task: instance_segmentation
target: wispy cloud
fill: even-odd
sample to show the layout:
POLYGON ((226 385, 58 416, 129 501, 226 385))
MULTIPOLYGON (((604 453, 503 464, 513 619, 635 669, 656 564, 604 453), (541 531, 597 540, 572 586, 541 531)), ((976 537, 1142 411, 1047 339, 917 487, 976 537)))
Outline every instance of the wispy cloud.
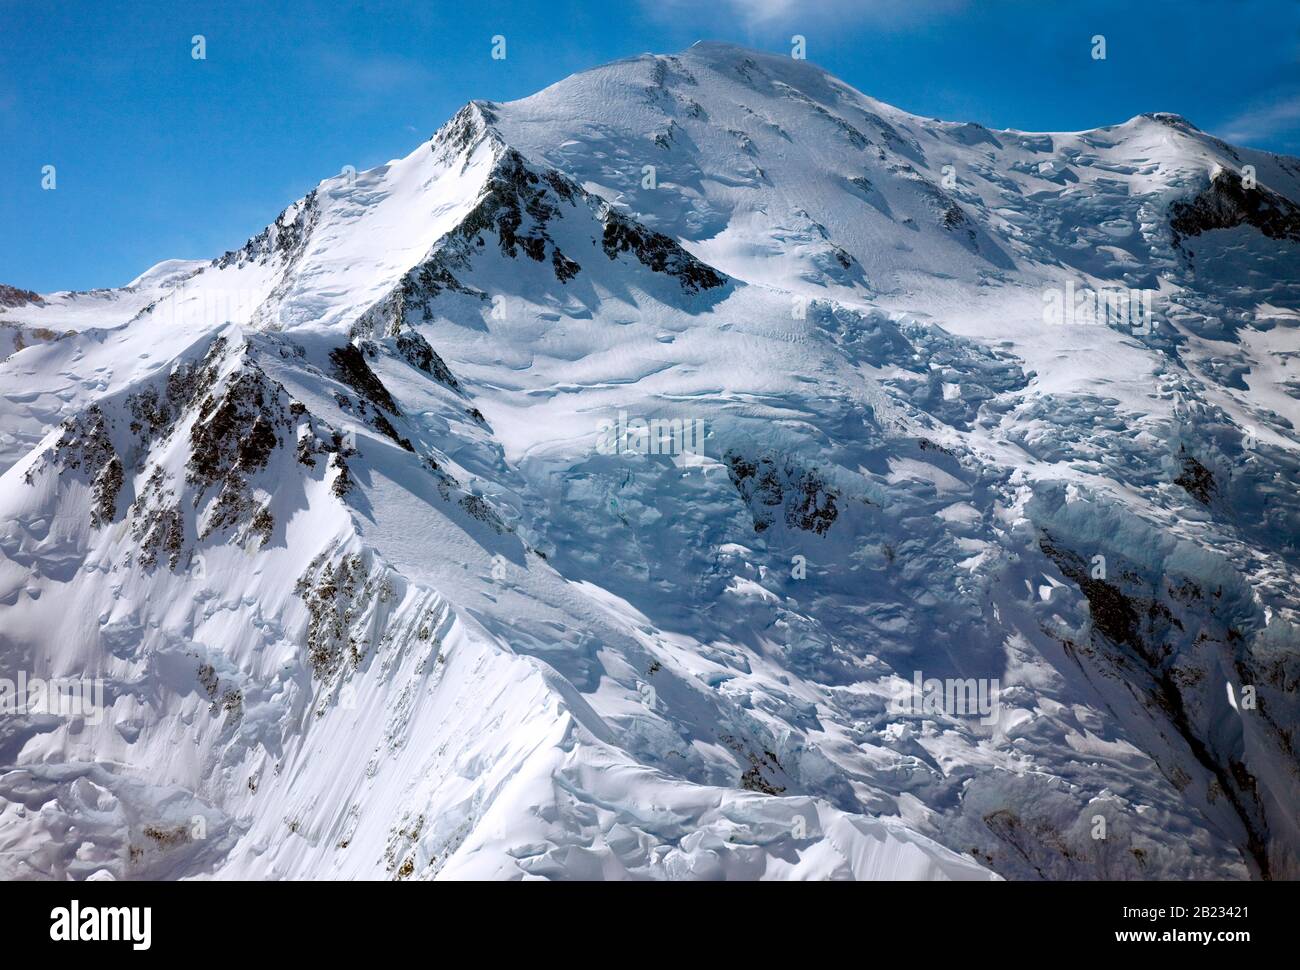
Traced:
POLYGON ((683 23, 716 23, 729 21, 739 27, 753 29, 786 27, 812 23, 822 24, 832 21, 848 24, 871 23, 882 25, 900 25, 966 7, 969 0, 910 0, 906 3, 895 0, 724 0, 718 5, 702 4, 695 0, 642 0, 643 7, 652 14, 683 23))
POLYGON ((1240 144, 1260 141, 1294 130, 1300 130, 1300 91, 1293 91, 1274 98, 1267 104, 1257 105, 1239 114, 1218 126, 1218 134, 1226 140, 1240 144))
MULTIPOLYGON (((725 5, 731 9, 734 14, 747 19, 756 24, 764 24, 787 19, 799 6, 798 0, 726 0, 725 5)), ((823 4, 822 7, 841 6, 833 1, 823 4)))
POLYGON ((434 73, 420 62, 392 54, 365 54, 334 47, 323 47, 310 53, 325 75, 340 85, 341 89, 362 95, 385 95, 412 90, 430 82, 434 73))

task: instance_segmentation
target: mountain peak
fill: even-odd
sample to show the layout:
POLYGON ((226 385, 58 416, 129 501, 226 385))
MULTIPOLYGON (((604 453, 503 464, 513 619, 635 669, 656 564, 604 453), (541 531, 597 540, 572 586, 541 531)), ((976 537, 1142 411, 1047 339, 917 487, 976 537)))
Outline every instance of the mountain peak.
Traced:
POLYGON ((1166 115, 1089 132, 1029 133, 923 119, 876 102, 803 60, 713 42, 597 67, 516 102, 470 101, 407 157, 327 178, 239 249, 206 263, 162 262, 121 290, 44 297, 0 286, 0 664, 44 678, 91 670, 111 685, 107 709, 74 717, 10 710, 13 770, 0 773, 0 801, 42 805, 7 817, 6 844, 40 851, 0 853, 0 875, 49 877, 628 878, 1231 878, 1297 875, 1297 758, 1289 726, 1300 721, 1300 538, 1300 382, 1294 376, 1300 293, 1300 162, 1227 146, 1166 115))
POLYGON ((1157 111, 1143 113, 1140 117, 1146 118, 1160 123, 1165 124, 1188 128, 1196 131, 1200 131, 1200 129, 1183 116, 1179 114, 1170 112, 1157 111))

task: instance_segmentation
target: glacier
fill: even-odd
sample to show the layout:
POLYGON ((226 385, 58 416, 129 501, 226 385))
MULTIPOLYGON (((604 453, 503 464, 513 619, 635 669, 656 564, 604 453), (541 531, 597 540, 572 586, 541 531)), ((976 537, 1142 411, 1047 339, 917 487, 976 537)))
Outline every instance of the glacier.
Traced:
POLYGON ((585 71, 516 103, 471 102, 404 159, 326 179, 240 248, 206 261, 167 260, 120 289, 44 294, 0 286, 0 678, 91 679, 103 690, 102 718, 32 706, 0 719, 0 877, 57 879, 1252 879, 1300 877, 1300 585, 1300 343, 1300 160, 1225 144, 1178 116, 1156 112, 1091 132, 1029 133, 921 118, 868 97, 805 61, 710 42, 673 55, 644 55, 585 71), (995 687, 994 715, 897 701, 928 680, 995 687), (1135 294, 1146 315, 1057 312, 1117 291, 1135 294))

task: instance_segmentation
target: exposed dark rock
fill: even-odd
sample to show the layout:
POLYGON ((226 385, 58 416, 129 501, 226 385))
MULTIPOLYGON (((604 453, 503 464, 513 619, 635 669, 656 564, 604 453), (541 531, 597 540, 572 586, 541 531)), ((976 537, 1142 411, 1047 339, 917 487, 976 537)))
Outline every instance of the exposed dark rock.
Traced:
POLYGON ((959 205, 953 203, 944 210, 942 218, 942 226, 949 231, 959 228, 967 226, 968 220, 964 212, 959 205))
POLYGON ((1147 655, 1148 646, 1140 631, 1143 607, 1121 591, 1117 586, 1103 579, 1091 577, 1088 563, 1072 551, 1054 542, 1049 534, 1043 533, 1040 539, 1040 547, 1057 566, 1066 577, 1076 583, 1088 601, 1094 628, 1114 643, 1129 646, 1140 654, 1147 655))
POLYGON ((740 776, 740 787, 745 790, 771 795, 778 795, 785 791, 785 787, 778 784, 772 776, 776 772, 785 770, 773 752, 765 750, 760 754, 752 750, 741 740, 729 734, 722 734, 719 739, 729 748, 749 763, 749 767, 740 776))
POLYGON ((683 290, 693 293, 724 285, 727 280, 710 267, 689 254, 670 238, 645 228, 610 209, 605 216, 602 246, 607 256, 613 261, 620 253, 630 252, 643 264, 655 272, 663 273, 677 278, 683 290))
POLYGON ((146 825, 143 829, 143 834, 162 848, 170 848, 189 843, 192 839, 189 829, 183 824, 168 828, 157 825, 146 825))
POLYGON ((459 282, 451 270, 455 266, 467 267, 463 256, 450 249, 432 257, 406 274, 399 287, 404 307, 420 309, 425 320, 430 318, 429 302, 444 291, 448 291, 480 297, 486 300, 486 295, 459 282))
POLYGON ((174 492, 167 487, 168 477, 161 466, 155 466, 133 505, 131 519, 132 536, 136 544, 136 563, 145 568, 152 568, 157 562, 160 554, 167 554, 168 568, 175 570, 179 566, 185 540, 185 524, 183 515, 174 492))
POLYGON ((44 301, 40 295, 32 291, 25 290, 4 284, 0 284, 0 307, 6 307, 11 308, 29 304, 43 305, 44 301))
POLYGON ((544 177, 555 193, 565 201, 572 204, 576 202, 578 191, 573 182, 554 170, 547 170, 544 177))
POLYGON ((366 558, 359 554, 343 555, 331 567, 326 553, 316 557, 295 585, 295 594, 303 600, 308 613, 306 644, 309 662, 316 677, 325 681, 337 672, 346 658, 354 669, 364 660, 376 635, 364 616, 374 602, 384 603, 394 597, 395 591, 385 569, 368 567, 366 558))
POLYGON ((564 283, 573 278, 579 273, 581 268, 578 263, 566 256, 556 246, 552 254, 552 265, 558 282, 564 283))
POLYGON ((401 414, 396 401, 366 361, 367 354, 378 354, 373 344, 363 343, 361 347, 351 343, 331 351, 330 358, 334 368, 334 376, 361 395, 354 408, 351 400, 344 395, 335 395, 341 408, 368 420, 371 426, 407 451, 415 450, 410 440, 400 434, 384 411, 396 416, 401 414))
MULTIPOLYGON (((983 822, 994 836, 1011 850, 1042 879, 1078 878, 1077 865, 1085 859, 1080 852, 1069 844, 1064 833, 1047 819, 1041 818, 1026 819, 1010 809, 1002 808, 984 815, 983 822)), ((986 861, 995 862, 991 857, 986 861)))
POLYGON ((1170 112, 1146 112, 1140 116, 1157 122, 1173 128, 1183 130, 1198 131, 1200 130, 1183 116, 1170 112))
POLYGON ((9 333, 10 349, 8 355, 0 349, 0 360, 7 359, 9 354, 16 354, 36 342, 48 342, 58 340, 73 335, 76 331, 67 331, 59 332, 43 327, 26 326, 0 319, 0 345, 3 345, 5 334, 9 333))
POLYGON ((263 505, 254 516, 250 527, 252 532, 261 536, 263 543, 270 541, 273 532, 274 524, 273 516, 268 507, 263 505))
POLYGON ((429 374, 441 383, 453 390, 460 390, 460 384, 445 363, 422 335, 413 330, 405 329, 396 338, 396 347, 399 353, 413 366, 429 374))
POLYGON ((251 262, 262 263, 273 257, 279 257, 286 261, 291 261, 299 255, 319 216, 317 193, 313 188, 302 201, 284 209, 274 222, 257 235, 248 240, 241 249, 228 252, 214 260, 212 265, 222 269, 251 262))
POLYGON ((561 174, 550 169, 542 175, 532 170, 515 150, 504 149, 475 206, 443 242, 439 250, 404 276, 394 297, 368 314, 365 328, 375 332, 379 319, 387 321, 390 333, 398 333, 401 320, 416 312, 422 320, 432 319, 431 302, 443 292, 452 292, 487 300, 487 294, 461 283, 456 274, 468 272, 472 255, 486 245, 486 235, 495 234, 502 254, 515 259, 521 254, 539 263, 545 259, 548 246, 552 248, 551 263, 557 279, 565 283, 580 271, 579 265, 555 249, 546 227, 560 213, 559 202, 573 204, 581 191, 561 174))
POLYGON ((486 135, 497 119, 491 101, 476 100, 464 105, 431 139, 431 150, 444 158, 464 153, 486 135))
MULTIPOLYGON (((1162 713, 1195 758, 1211 775, 1241 821, 1245 834, 1244 849, 1255 864, 1262 879, 1269 877, 1267 822, 1251 775, 1237 758, 1213 749, 1204 728, 1188 710, 1203 707, 1198 694, 1205 674, 1192 658, 1182 656, 1177 640, 1185 626, 1158 597, 1158 591, 1145 588, 1137 576, 1120 569, 1118 577, 1133 589, 1123 589, 1119 583, 1092 577, 1083 558, 1042 532, 1039 546, 1087 598, 1095 633, 1128 652, 1117 652, 1094 640, 1103 649, 1086 651, 1089 658, 1113 675, 1117 672, 1132 690, 1143 692, 1151 709, 1162 713), (1128 669, 1145 671, 1146 680, 1127 673, 1128 669)), ((1175 601, 1201 607, 1200 619, 1212 623, 1215 611, 1200 587, 1184 577, 1178 582, 1165 582, 1175 601)), ((1180 791, 1191 781, 1181 772, 1167 772, 1180 791)), ((1256 683, 1256 677, 1237 663, 1244 683, 1256 683)), ((1240 642, 1241 634, 1229 627, 1227 642, 1240 642)))
POLYGON ((334 376, 369 401, 394 415, 401 415, 397 404, 388 390, 369 366, 362 351, 354 344, 350 343, 330 351, 330 359, 334 367, 334 376))
POLYGON ((452 490, 459 487, 458 481, 450 474, 446 472, 432 456, 425 456, 423 463, 435 479, 441 498, 445 501, 449 500, 452 490))
POLYGON ((346 461, 338 451, 330 456, 330 467, 337 471, 331 486, 331 491, 337 498, 343 498, 349 493, 353 485, 353 481, 346 461))
POLYGON ((468 494, 460 499, 459 504, 469 515, 487 524, 499 535, 511 531, 493 507, 481 496, 474 494, 468 494))
POLYGON ((1184 239, 1217 229, 1226 229, 1245 224, 1257 229, 1270 239, 1300 241, 1300 206, 1262 185, 1247 190, 1237 172, 1220 168, 1211 179, 1209 186, 1189 202, 1174 202, 1170 208, 1170 223, 1176 248, 1184 239))
POLYGON ((195 487, 194 504, 198 505, 211 487, 217 486, 217 495, 199 538, 247 520, 256 507, 247 478, 265 467, 275 449, 281 445, 280 431, 292 425, 288 410, 288 396, 283 387, 267 378, 257 365, 249 361, 227 380, 219 392, 204 399, 190 433, 191 454, 186 466, 188 483, 195 487))
POLYGON ((741 788, 770 795, 777 795, 785 791, 785 787, 772 784, 763 777, 762 771, 759 765, 754 764, 741 775, 741 788))
POLYGON ((83 414, 65 421, 62 426, 62 432, 52 451, 51 460, 67 471, 81 472, 92 486, 91 523, 97 529, 115 520, 118 496, 124 484, 124 466, 114 446, 106 417, 99 405, 91 404, 83 414))
POLYGON ((408 438, 401 436, 389 420, 382 413, 376 412, 372 418, 372 422, 377 430, 392 440, 405 450, 409 452, 414 452, 414 447, 408 438))
POLYGON ((1174 479, 1174 483, 1180 486, 1199 502, 1204 505, 1209 505, 1218 488, 1212 472, 1194 457, 1180 449, 1182 468, 1180 475, 1174 479))
POLYGON ((824 480, 816 469, 804 469, 788 459, 780 462, 775 456, 765 455, 750 460, 730 449, 724 457, 732 483, 750 508, 756 532, 763 532, 774 523, 777 509, 782 509, 784 520, 789 527, 824 535, 838 516, 837 500, 840 494, 824 480))
POLYGON ((337 670, 349 645, 348 616, 364 576, 364 563, 360 555, 344 556, 332 568, 321 555, 316 558, 295 586, 295 593, 304 600, 308 613, 306 640, 309 662, 315 675, 322 680, 337 670))
POLYGON ((94 488, 95 502, 92 508, 91 519, 94 526, 98 527, 116 519, 117 499, 124 483, 124 473, 121 459, 114 455, 96 479, 94 488))
POLYGON ((551 183, 531 170, 516 151, 509 149, 503 153, 487 182, 477 204, 456 230, 456 234, 468 239, 479 239, 484 232, 495 231, 502 254, 515 258, 519 249, 535 261, 542 261, 550 239, 545 227, 560 211, 551 201, 546 187, 551 183), (529 229, 524 228, 525 212, 533 223, 529 229))
POLYGON ((207 663, 201 663, 198 668, 197 677, 200 684, 209 700, 215 700, 219 689, 219 678, 213 666, 207 663))

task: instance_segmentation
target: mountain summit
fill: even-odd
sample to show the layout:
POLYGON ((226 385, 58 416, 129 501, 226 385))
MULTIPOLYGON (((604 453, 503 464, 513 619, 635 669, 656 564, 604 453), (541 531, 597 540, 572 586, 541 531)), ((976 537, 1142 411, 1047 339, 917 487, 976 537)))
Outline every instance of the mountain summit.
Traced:
POLYGON ((208 261, 160 263, 120 290, 46 294, 0 287, 0 702, 0 868, 7 877, 108 878, 1260 878, 1300 876, 1296 726, 1300 721, 1300 437, 1300 160, 1229 146, 1174 115, 1156 113, 1085 133, 1029 133, 923 119, 870 99, 808 62, 704 42, 676 55, 642 55, 578 74, 516 103, 471 102, 404 159, 326 179, 241 247, 208 261))

